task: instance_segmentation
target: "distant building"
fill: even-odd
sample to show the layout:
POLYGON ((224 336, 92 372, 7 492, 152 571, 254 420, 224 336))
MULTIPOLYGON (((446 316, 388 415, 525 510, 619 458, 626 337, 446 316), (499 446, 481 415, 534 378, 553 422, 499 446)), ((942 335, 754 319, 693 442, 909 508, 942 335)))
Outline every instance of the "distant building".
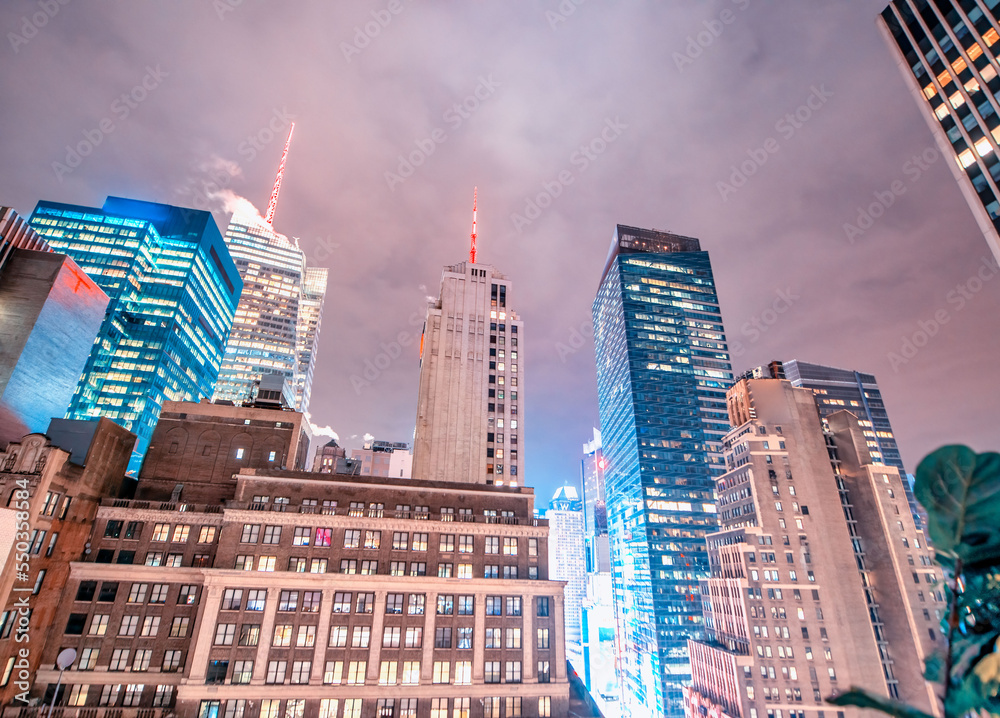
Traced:
POLYGON ((556 491, 545 514, 550 526, 550 543, 552 550, 549 554, 549 575, 554 579, 568 582, 565 589, 565 618, 567 651, 579 657, 582 653, 582 635, 581 628, 583 601, 586 594, 586 562, 584 554, 584 529, 583 506, 576 488, 571 486, 563 486, 556 491))
POLYGON ((19 705, 14 698, 25 690, 22 675, 34 676, 42 664, 42 654, 48 632, 65 600, 64 590, 70 575, 70 564, 89 551, 94 520, 101 502, 118 495, 136 436, 104 418, 92 421, 62 422, 62 428, 49 434, 77 433, 85 437, 73 453, 55 444, 44 434, 34 433, 0 447, 0 508, 0 526, 16 527, 20 533, 0 548, 0 562, 13 567, 0 574, 0 706, 19 705), (18 650, 29 647, 26 659, 18 650), (22 658, 26 661, 15 670, 15 663, 22 658), (31 610, 25 621, 23 608, 31 610))
POLYGON ((225 241, 243 280, 243 288, 215 391, 215 399, 243 403, 249 400, 255 382, 264 374, 278 373, 287 379, 294 395, 294 408, 304 413, 308 411, 327 281, 327 268, 307 268, 305 254, 295 241, 276 231, 246 202, 233 215, 225 235, 225 241))
POLYGON ((517 486, 524 484, 524 433, 523 358, 519 358, 519 343, 523 338, 523 323, 512 307, 512 282, 491 265, 475 263, 474 249, 469 261, 443 268, 439 298, 429 303, 421 342, 420 371, 412 475, 421 479, 517 486))
POLYGON ((54 250, 70 255, 111 299, 107 311, 66 416, 72 419, 109 418, 138 436, 129 471, 138 472, 163 403, 172 400, 198 400, 212 394, 243 283, 210 213, 149 202, 109 197, 102 209, 40 201, 29 222, 54 250))
POLYGON ((393 442, 381 441, 372 439, 365 441, 362 449, 356 449, 351 451, 351 458, 360 463, 360 475, 377 476, 393 478, 410 478, 412 467, 412 455, 409 444, 404 442, 393 442))
MULTIPOLYGON (((940 0, 930 3, 919 0, 894 0, 880 13, 879 26, 894 55, 907 85, 958 183, 996 261, 1000 259, 1000 159, 1000 102, 997 98, 1000 88, 998 49, 1000 16, 992 0, 940 0)), ((919 172, 940 156, 932 148, 908 162, 913 171, 919 172)))
POLYGON ((614 596, 607 519, 605 480, 606 461, 603 454, 600 430, 594 428, 592 440, 584 443, 581 467, 583 494, 584 540, 586 559, 585 594, 582 599, 581 626, 582 671, 584 684, 595 700, 611 714, 617 714, 617 706, 606 704, 618 701, 620 694, 615 647, 615 629, 614 596))
MULTIPOLYGON (((799 716, 830 710, 824 698, 855 686, 902 701, 926 713, 940 714, 933 687, 923 679, 924 659, 945 646, 940 623, 946 607, 941 571, 932 563, 932 552, 908 509, 903 479, 897 468, 873 461, 861 423, 847 409, 820 418, 812 392, 784 380, 751 378, 738 381, 727 393, 732 428, 725 440, 726 473, 717 480, 721 529, 707 537, 712 575, 701 583, 706 639, 689 643, 693 686, 684 690, 688 718, 710 715, 749 718, 783 711, 799 716)), ((866 715, 865 710, 845 709, 847 716, 866 715)))
POLYGON ((586 687, 591 694, 602 702, 615 702, 619 700, 619 682, 617 674, 617 658, 615 648, 615 620, 611 572, 586 574, 586 595, 583 601, 581 629, 583 678, 586 687))
POLYGON ((686 639, 702 637, 702 616, 699 607, 699 580, 709 572, 704 536, 716 528, 714 477, 723 473, 722 440, 729 427, 725 409, 725 390, 733 382, 728 349, 710 259, 697 239, 618 224, 593 308, 599 403, 609 539, 617 626, 617 644, 623 701, 622 712, 635 718, 679 717, 684 711, 683 687, 691 680, 686 639))
POLYGON ((349 473, 336 470, 338 459, 346 459, 346 449, 340 446, 337 439, 333 438, 324 445, 318 449, 315 455, 312 469, 314 472, 333 473, 349 473))
POLYGON ((44 239, 10 208, 0 208, 0 447, 29 434, 44 431, 53 417, 62 417, 66 414, 104 318, 109 297, 68 255, 53 252, 44 239))
POLYGON ((599 429, 593 428, 593 439, 583 445, 584 458, 581 463, 584 511, 584 527, 587 567, 587 572, 611 572, 608 534, 605 483, 605 462, 601 445, 601 435, 599 429))

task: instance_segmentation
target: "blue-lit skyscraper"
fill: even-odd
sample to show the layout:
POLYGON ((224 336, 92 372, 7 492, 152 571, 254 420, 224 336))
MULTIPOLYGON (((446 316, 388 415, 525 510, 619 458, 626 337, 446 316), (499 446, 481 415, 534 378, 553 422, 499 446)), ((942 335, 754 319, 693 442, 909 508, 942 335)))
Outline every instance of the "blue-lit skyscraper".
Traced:
POLYGON ((616 644, 625 713, 634 717, 683 715, 683 685, 691 681, 686 638, 703 635, 698 580, 709 572, 704 535, 716 528, 713 478, 724 471, 720 444, 729 426, 725 395, 733 376, 709 257, 694 238, 618 225, 593 309, 607 513, 616 622, 616 644))
POLYGON ((128 471, 137 473, 164 401, 195 401, 211 396, 243 284, 211 213, 109 196, 102 209, 39 201, 29 223, 57 251, 68 255, 111 297, 107 312, 66 416, 72 420, 106 416, 138 436, 128 471))

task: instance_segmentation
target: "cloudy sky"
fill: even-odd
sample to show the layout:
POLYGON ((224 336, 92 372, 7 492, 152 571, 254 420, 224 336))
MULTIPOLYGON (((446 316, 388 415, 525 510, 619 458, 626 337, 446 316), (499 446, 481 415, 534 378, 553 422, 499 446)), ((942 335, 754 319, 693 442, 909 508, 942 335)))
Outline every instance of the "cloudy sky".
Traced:
POLYGON ((286 3, 264 0, 165 3, 52 0, 9 0, 0 6, 0 95, 0 202, 28 215, 39 198, 99 206, 109 194, 211 209, 224 229, 227 193, 266 206, 289 117, 297 123, 275 227, 299 240, 313 264, 331 269, 311 411, 316 424, 329 425, 352 447, 367 433, 389 440, 411 440, 419 370, 414 342, 387 362, 401 333, 412 339, 428 295, 437 293, 442 266, 467 257, 473 185, 479 188, 479 260, 496 266, 516 283, 511 303, 525 320, 526 480, 545 496, 579 475, 580 448, 598 421, 590 308, 616 222, 698 236, 711 255, 736 372, 772 359, 800 359, 871 372, 878 377, 908 470, 941 443, 964 442, 979 450, 996 449, 1000 394, 996 371, 1000 278, 985 282, 961 301, 950 292, 976 275, 989 251, 875 24, 884 2, 823 0, 603 3, 596 1, 286 3), (843 226, 894 184, 902 190, 886 211, 859 235, 843 226), (922 323, 936 332, 918 350, 901 353, 922 323), (68 148, 89 139, 96 144, 86 157, 68 157, 68 148))

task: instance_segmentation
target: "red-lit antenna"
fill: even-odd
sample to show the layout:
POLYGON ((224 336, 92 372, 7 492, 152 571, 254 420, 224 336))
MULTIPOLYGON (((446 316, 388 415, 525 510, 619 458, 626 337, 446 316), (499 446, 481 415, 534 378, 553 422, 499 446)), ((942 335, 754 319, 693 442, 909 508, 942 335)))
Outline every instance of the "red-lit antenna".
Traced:
POLYGON ((477 187, 474 187, 474 194, 473 220, 471 238, 470 259, 470 263, 475 264, 476 260, 476 249, 477 227, 476 214, 477 216, 477 187))
POLYGON ((294 121, 290 127, 280 162, 275 181, 270 198, 268 208, 265 219, 268 225, 272 225, 284 172, 287 157, 294 127, 294 121))

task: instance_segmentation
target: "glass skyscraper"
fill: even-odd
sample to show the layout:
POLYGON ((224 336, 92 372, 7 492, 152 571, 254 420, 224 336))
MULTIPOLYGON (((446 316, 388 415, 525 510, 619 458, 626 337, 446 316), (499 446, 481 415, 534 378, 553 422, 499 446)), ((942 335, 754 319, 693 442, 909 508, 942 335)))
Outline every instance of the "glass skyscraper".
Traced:
POLYGON ((315 360, 315 350, 319 332, 327 281, 327 270, 323 268, 307 268, 303 251, 285 236, 274 231, 247 201, 234 213, 226 232, 225 241, 243 279, 244 286, 215 392, 215 398, 240 403, 250 400, 254 384, 265 373, 279 374, 285 377, 295 394, 295 409, 304 412, 308 411, 315 360))
POLYGON ((243 284, 211 213, 149 202, 109 197, 102 209, 41 201, 36 207, 29 224, 57 251, 69 255, 110 298, 108 309, 65 418, 86 419, 106 416, 138 436, 128 471, 138 472, 164 401, 195 401, 211 396, 243 284))
POLYGON ((625 713, 634 717, 683 715, 683 687, 691 679, 686 640, 703 636, 699 580, 709 574, 705 535, 717 528, 713 479, 724 471, 721 442, 729 427, 725 395, 733 377, 710 261, 695 238, 618 225, 593 309, 607 513, 617 629, 616 643, 625 713))
MULTIPOLYGON (((997 52, 1000 47, 1000 19, 996 0, 893 0, 881 13, 879 25, 895 54, 904 77, 934 135, 940 150, 952 161, 948 163, 995 257, 1000 261, 1000 144, 1000 79, 997 52)), ((928 162, 926 152, 907 164, 912 172, 923 171, 920 161, 928 162)))

